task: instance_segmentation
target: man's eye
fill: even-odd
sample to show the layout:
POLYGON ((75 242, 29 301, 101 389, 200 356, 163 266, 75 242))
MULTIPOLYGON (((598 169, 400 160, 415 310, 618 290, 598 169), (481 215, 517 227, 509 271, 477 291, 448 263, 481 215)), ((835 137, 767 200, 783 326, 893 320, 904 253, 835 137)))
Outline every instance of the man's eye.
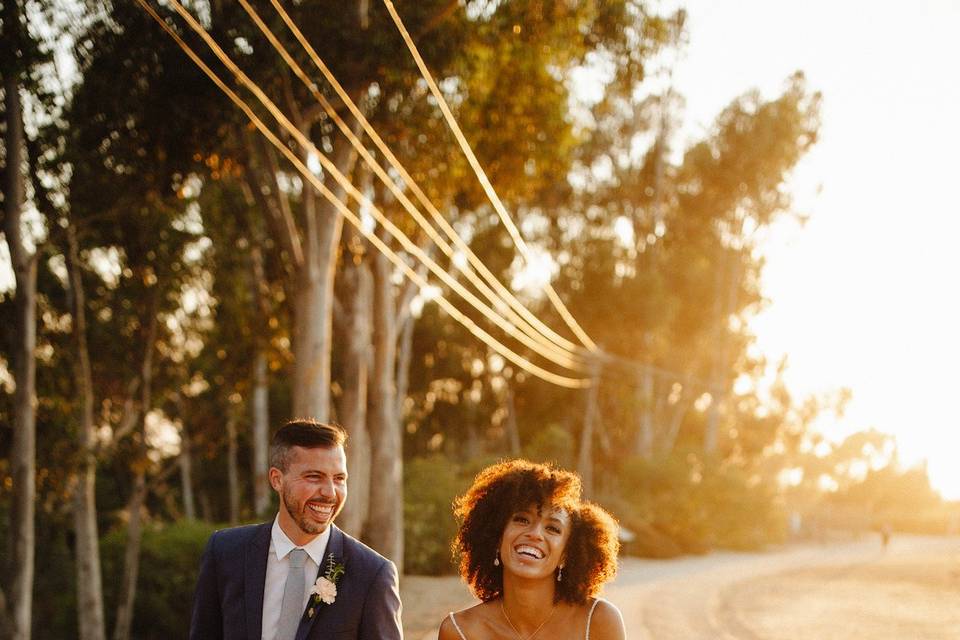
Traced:
POLYGON ((516 515, 513 519, 514 522, 523 523, 527 523, 528 519, 524 516, 520 515, 516 515))
POLYGON ((561 531, 559 527, 552 525, 551 525, 547 527, 548 531, 559 534, 561 531))

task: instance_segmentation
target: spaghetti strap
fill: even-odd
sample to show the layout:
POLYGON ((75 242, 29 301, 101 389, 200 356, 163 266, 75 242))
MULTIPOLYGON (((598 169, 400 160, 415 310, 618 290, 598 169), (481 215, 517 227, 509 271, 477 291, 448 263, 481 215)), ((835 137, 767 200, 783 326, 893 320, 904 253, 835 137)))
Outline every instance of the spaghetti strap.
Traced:
POLYGON ((460 636, 461 640, 467 640, 464 634, 456 621, 454 613, 450 612, 448 615, 453 625, 460 636))
POLYGON ((597 606, 603 599, 598 597, 594 601, 589 611, 587 619, 586 628, 585 640, 590 640, 590 627, 593 614, 597 606))

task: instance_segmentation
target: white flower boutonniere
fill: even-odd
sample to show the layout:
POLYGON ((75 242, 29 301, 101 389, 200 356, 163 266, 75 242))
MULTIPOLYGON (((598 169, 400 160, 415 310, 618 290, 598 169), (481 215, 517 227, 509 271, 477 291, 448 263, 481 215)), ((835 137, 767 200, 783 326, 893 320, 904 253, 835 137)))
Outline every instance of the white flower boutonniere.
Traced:
POLYGON ((324 575, 318 578, 311 589, 311 594, 310 605, 307 611, 309 617, 313 616, 317 607, 320 603, 331 604, 335 602, 337 595, 337 584, 345 572, 345 568, 343 564, 338 562, 334 559, 333 554, 329 554, 327 560, 327 566, 324 575))

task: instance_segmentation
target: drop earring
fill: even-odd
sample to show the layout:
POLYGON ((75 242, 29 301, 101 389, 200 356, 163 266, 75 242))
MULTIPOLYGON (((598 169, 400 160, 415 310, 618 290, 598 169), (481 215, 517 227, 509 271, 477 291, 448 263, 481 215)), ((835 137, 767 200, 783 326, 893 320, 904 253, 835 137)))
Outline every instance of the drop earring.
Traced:
POLYGON ((556 577, 558 583, 559 582, 563 579, 562 578, 563 565, 560 565, 558 569, 557 578, 556 577))
POLYGON ((497 553, 493 562, 494 566, 500 566, 500 558, 499 551, 497 551, 497 553))

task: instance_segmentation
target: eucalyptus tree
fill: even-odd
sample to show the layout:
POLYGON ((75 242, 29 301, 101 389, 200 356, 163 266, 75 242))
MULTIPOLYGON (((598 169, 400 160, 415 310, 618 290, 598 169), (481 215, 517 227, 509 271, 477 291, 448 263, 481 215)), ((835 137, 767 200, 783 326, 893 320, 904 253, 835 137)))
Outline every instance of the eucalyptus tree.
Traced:
POLYGON ((36 406, 37 288, 38 262, 44 237, 43 223, 36 217, 28 178, 34 171, 40 149, 34 144, 52 106, 46 82, 51 74, 49 47, 45 47, 40 33, 47 21, 44 5, 20 0, 5 0, 2 4, 2 35, 0 47, 0 75, 3 97, 3 131, 2 229, 14 278, 13 314, 9 335, 4 334, 15 390, 8 423, 12 428, 9 467, 4 473, 12 483, 10 514, 4 579, 0 585, 0 630, 14 638, 29 638, 31 634, 35 547, 36 451, 36 406))
MULTIPOLYGON (((86 456, 96 456, 97 463, 119 463, 127 501, 127 542, 113 637, 129 638, 136 584, 143 510, 152 485, 166 476, 161 466, 163 454, 152 444, 162 404, 184 383, 181 361, 193 351, 192 339, 205 308, 186 302, 204 292, 203 275, 196 266, 206 242, 189 206, 189 171, 204 139, 215 129, 209 118, 193 121, 195 136, 184 136, 185 126, 172 130, 171 123, 190 122, 198 108, 171 108, 161 96, 182 96, 205 88, 194 71, 163 55, 170 52, 166 40, 120 27, 132 11, 125 5, 110 8, 79 35, 76 55, 81 78, 64 116, 62 161, 70 168, 61 215, 68 237, 63 250, 68 257, 78 368, 77 385, 84 390, 84 423, 88 432, 95 420, 99 436, 95 444, 85 441, 86 456), (84 358, 85 344, 91 345, 89 358, 84 358), (91 417, 90 405, 101 409, 91 417), (154 81, 162 76, 168 85, 154 81)), ((78 559, 89 565, 89 573, 98 572, 96 530, 81 526, 81 520, 97 519, 89 469, 77 505, 78 559)), ((81 602, 81 637, 103 637, 103 597, 89 592, 95 583, 91 580, 77 586, 81 602)))
MULTIPOLYGON (((659 109, 665 109, 675 128, 682 114, 677 99, 643 101, 620 111, 608 109, 597 121, 604 144, 596 146, 583 167, 607 167, 611 170, 586 174, 586 189, 580 199, 589 216, 586 226, 573 227, 586 236, 565 269, 582 286, 571 294, 583 320, 614 353, 638 364, 626 369, 613 362, 606 384, 615 449, 645 455, 669 455, 679 441, 696 435, 704 452, 722 457, 737 447, 721 434, 740 433, 752 418, 739 401, 724 402, 739 375, 755 376, 763 365, 747 352, 751 340, 745 320, 762 304, 759 282, 763 263, 756 253, 757 239, 777 217, 794 215, 786 185, 791 169, 815 142, 819 125, 819 95, 809 90, 801 74, 788 78, 782 94, 767 100, 754 91, 732 101, 701 140, 682 153, 669 151, 670 139, 658 136, 659 109), (646 448, 642 434, 644 415, 651 416, 646 448), (725 429, 719 427, 720 405, 725 405, 725 429), (706 416, 690 410, 694 404, 708 409, 706 416)), ((767 439, 775 437, 776 429, 763 427, 767 439)))

